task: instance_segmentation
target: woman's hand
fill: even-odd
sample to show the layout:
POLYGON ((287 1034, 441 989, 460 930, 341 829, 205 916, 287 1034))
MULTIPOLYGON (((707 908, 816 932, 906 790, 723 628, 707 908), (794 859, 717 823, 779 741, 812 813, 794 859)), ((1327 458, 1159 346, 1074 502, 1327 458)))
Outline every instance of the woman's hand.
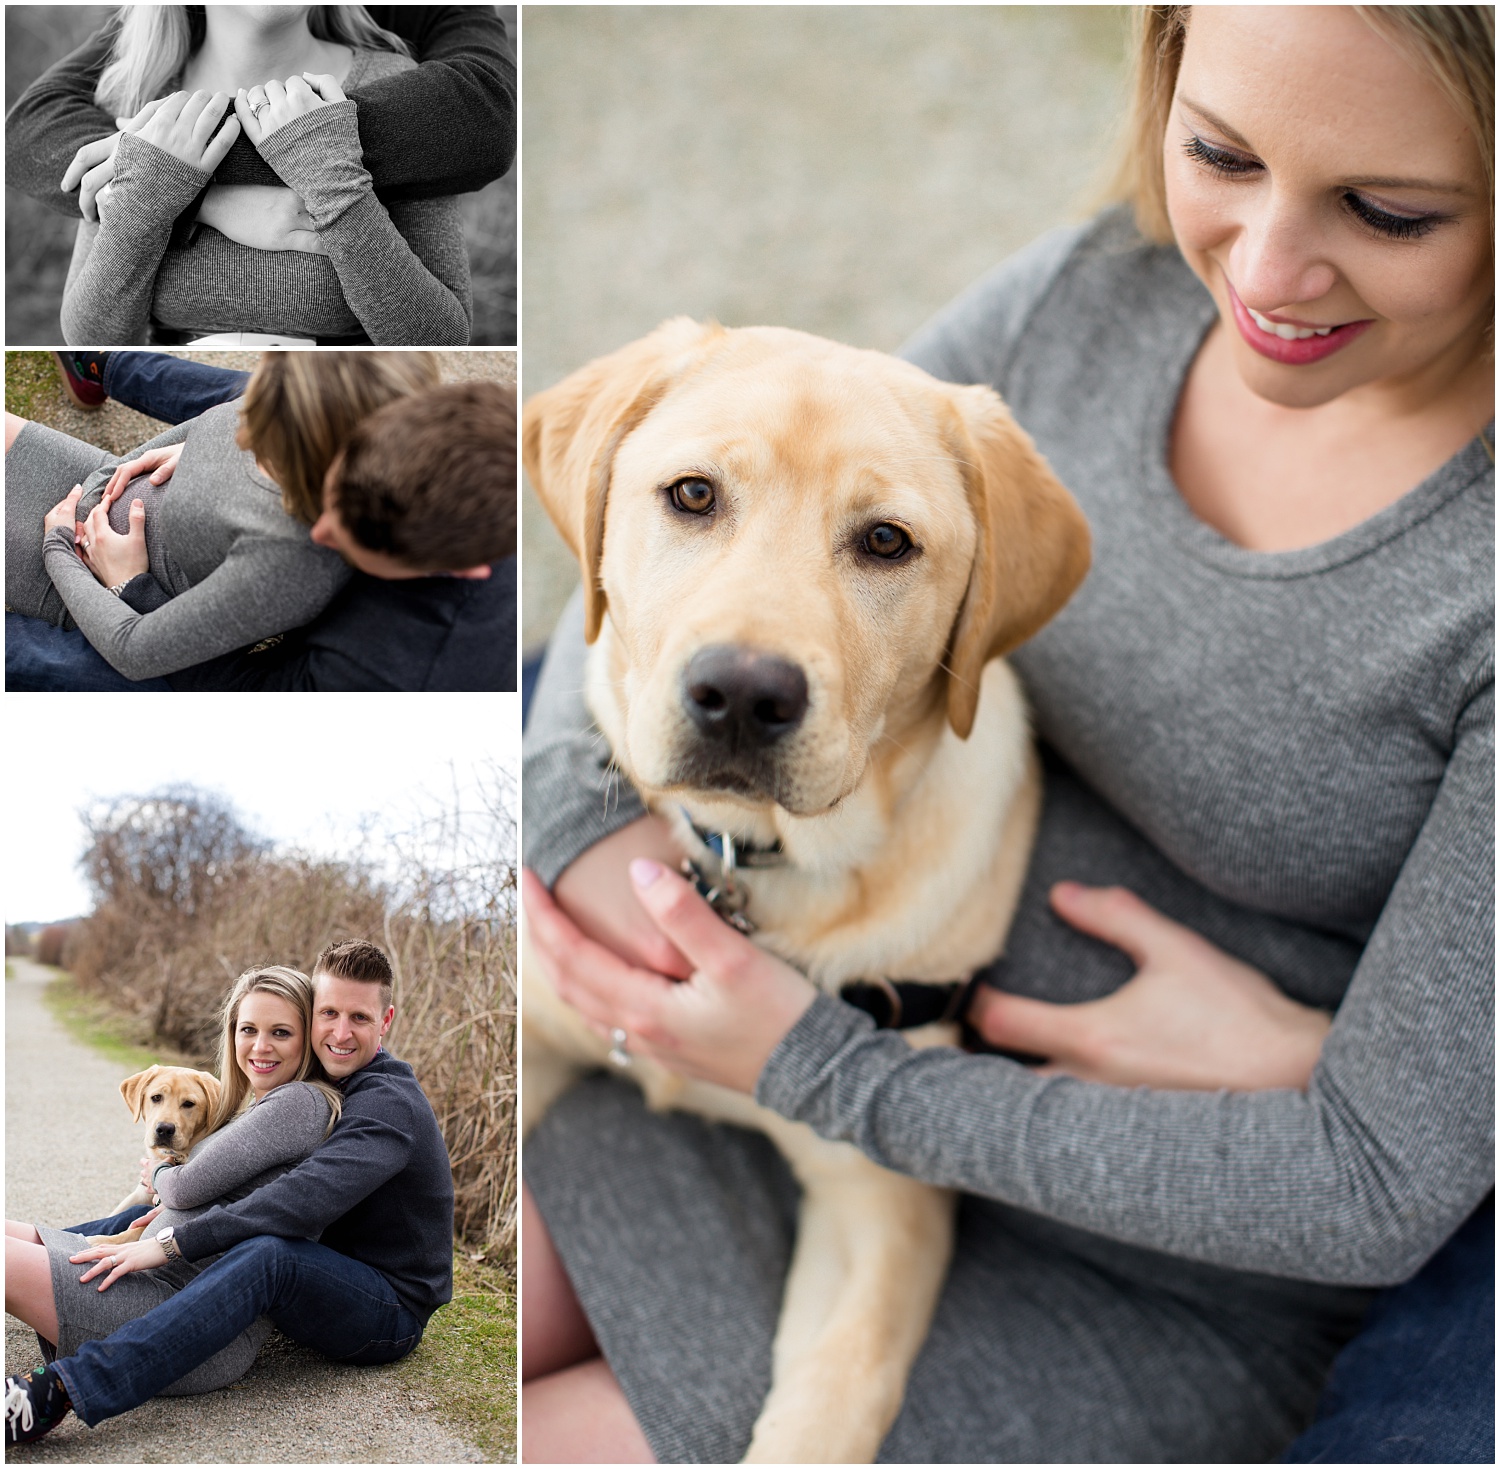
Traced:
POLYGON ((135 478, 149 472, 152 485, 164 485, 172 476, 183 451, 183 443, 168 446, 145 451, 134 460, 124 462, 115 469, 106 485, 105 494, 113 503, 113 498, 123 491, 127 484, 135 478))
POLYGON ((123 486, 112 492, 107 489, 84 523, 81 547, 83 559, 98 580, 107 588, 121 586, 150 568, 145 536, 145 506, 140 499, 133 500, 129 512, 129 528, 124 536, 115 532, 108 521, 109 508, 123 491, 123 486))
POLYGON ((675 868, 679 853, 666 822, 649 814, 632 822, 587 849, 557 879, 552 893, 556 903, 584 934, 629 963, 677 979, 688 979, 693 967, 658 928, 641 903, 628 871, 633 859, 650 859, 675 868))
POLYGON ((234 241, 249 248, 267 251, 298 251, 321 254, 328 253, 300 196, 285 186, 215 184, 209 188, 197 211, 197 219, 234 241))
POLYGON ((154 1238, 143 1238, 133 1244, 106 1246, 95 1246, 69 1257, 71 1262, 77 1264, 96 1262, 79 1278, 81 1283, 87 1282, 104 1273, 108 1272, 97 1288, 102 1292, 122 1276, 136 1271, 157 1268, 168 1262, 164 1249, 154 1238))
POLYGON ((44 516, 44 539, 54 529, 67 529, 75 534, 75 543, 82 526, 76 517, 77 506, 82 493, 81 485, 76 486, 44 516))
POLYGON ((61 192, 71 192, 76 186, 79 190, 79 206, 83 217, 91 222, 97 220, 96 199, 104 193, 113 178, 115 155, 121 135, 125 132, 139 132, 166 99, 158 98, 149 102, 132 118, 116 118, 117 132, 84 145, 77 150, 60 184, 61 192))
POLYGON ((257 148, 267 138, 295 119, 347 99, 332 75, 304 73, 281 82, 272 79, 260 87, 239 90, 234 100, 236 114, 248 138, 257 148))
POLYGON ((227 93, 198 91, 192 93, 178 92, 166 97, 139 130, 139 136, 186 164, 207 174, 212 174, 226 155, 240 131, 240 119, 224 115, 232 102, 227 93))
POLYGON ((816 997, 807 979, 724 923, 685 881, 654 860, 638 859, 630 863, 630 877, 641 904, 662 933, 693 965, 690 977, 680 982, 630 963, 584 935, 560 909, 534 874, 524 873, 523 886, 531 942, 557 992, 603 1037, 623 1029, 630 1054, 650 1057, 679 1072, 747 1093, 752 1092, 767 1058, 816 997))
POLYGON ((1125 950, 1137 965, 1137 974, 1114 994, 1096 1001, 1061 1006, 981 987, 968 1016, 989 1044, 1051 1058, 1044 1070, 1115 1085, 1192 1090, 1305 1089, 1332 1021, 1327 1013, 1290 1000, 1264 975, 1160 914, 1127 890, 1060 883, 1051 890, 1052 907, 1073 927, 1125 950))

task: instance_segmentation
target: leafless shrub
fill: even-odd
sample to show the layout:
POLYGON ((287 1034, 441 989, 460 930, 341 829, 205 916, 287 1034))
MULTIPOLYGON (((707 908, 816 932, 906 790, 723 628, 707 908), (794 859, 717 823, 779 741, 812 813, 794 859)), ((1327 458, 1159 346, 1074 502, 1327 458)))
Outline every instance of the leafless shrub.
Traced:
POLYGON ((85 816, 91 841, 82 863, 95 893, 95 910, 80 923, 68 954, 78 982, 145 1020, 156 1038, 207 1065, 213 1061, 217 1009, 232 978, 255 963, 290 962, 309 969, 319 950, 335 939, 365 937, 387 948, 395 969, 397 1020, 386 1044, 414 1067, 439 1119, 454 1168, 457 1235, 467 1246, 502 1264, 514 1260, 516 1220, 515 1067, 516 1031, 516 881, 513 794, 506 777, 495 771, 478 812, 453 808, 398 834, 379 834, 380 849, 394 860, 378 870, 367 862, 274 850, 248 833, 231 807, 212 794, 185 787, 115 801, 85 816))

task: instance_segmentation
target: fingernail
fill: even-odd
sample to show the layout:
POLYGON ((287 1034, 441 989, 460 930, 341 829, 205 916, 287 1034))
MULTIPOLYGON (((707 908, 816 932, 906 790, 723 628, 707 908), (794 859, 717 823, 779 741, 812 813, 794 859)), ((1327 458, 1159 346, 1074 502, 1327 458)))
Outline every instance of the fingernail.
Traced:
POLYGON ((1053 892, 1055 898, 1065 902, 1074 900, 1082 895, 1086 891, 1082 885, 1071 881, 1061 881, 1054 885, 1053 892))
POLYGON ((132 503, 132 509, 143 509, 144 507, 143 501, 139 499, 135 499, 132 503))
POLYGON ((629 872, 632 880, 638 888, 647 888, 656 882, 664 870, 660 863, 647 859, 633 859, 629 865, 629 872))

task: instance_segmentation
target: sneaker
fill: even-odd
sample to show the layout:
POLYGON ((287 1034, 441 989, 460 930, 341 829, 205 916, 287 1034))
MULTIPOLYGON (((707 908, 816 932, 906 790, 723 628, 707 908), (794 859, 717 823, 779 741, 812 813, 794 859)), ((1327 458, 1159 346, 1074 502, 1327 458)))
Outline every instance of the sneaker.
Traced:
POLYGON ((53 1366, 37 1368, 27 1376, 11 1376, 6 1381, 4 1407, 6 1420, 5 1441, 8 1448, 40 1438, 59 1423, 71 1407, 63 1381, 53 1366))
POLYGON ((64 390, 73 403, 80 408, 90 410, 101 408, 108 399, 101 382, 108 353, 75 353, 51 352, 58 369, 64 390))

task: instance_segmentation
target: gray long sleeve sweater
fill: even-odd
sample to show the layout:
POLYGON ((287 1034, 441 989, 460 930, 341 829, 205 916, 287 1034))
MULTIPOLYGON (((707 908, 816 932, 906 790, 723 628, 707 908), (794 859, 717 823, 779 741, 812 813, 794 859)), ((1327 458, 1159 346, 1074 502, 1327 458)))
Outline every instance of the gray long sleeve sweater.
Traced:
MULTIPOLYGON (((211 182, 210 176, 131 134, 120 138, 112 191, 100 224, 81 223, 64 292, 62 320, 65 339, 79 345, 146 342, 155 328, 176 336, 246 330, 400 345, 466 344, 473 318, 468 263, 456 201, 450 198, 380 203, 362 163, 355 102, 350 100, 307 113, 266 138, 258 150, 286 184, 303 198, 328 254, 256 250, 237 244, 210 227, 196 226, 185 244, 173 245, 173 224, 211 182)), ((360 51, 344 83, 348 87, 411 68, 412 62, 393 53, 360 51)))
MULTIPOLYGON (((73 482, 75 451, 98 452, 32 423, 21 432, 6 459, 7 519, 7 604, 15 610, 77 628, 124 677, 135 679, 163 676, 309 622, 347 581, 351 571, 337 554, 313 543, 305 527, 282 510, 279 489, 255 468, 254 458, 235 444, 238 404, 224 404, 152 441, 153 445, 181 440, 185 446, 171 482, 155 493, 140 479, 114 504, 112 518, 122 530, 131 498, 147 500, 147 541, 151 572, 174 595, 168 604, 140 615, 101 585, 76 554, 71 531, 57 529, 41 540, 42 518, 73 482)), ((85 479, 79 513, 86 515, 99 498, 116 461, 108 458, 85 479)))
POLYGON ((160 1165, 153 1173, 153 1185, 165 1208, 159 1224, 175 1224, 195 1216, 210 1205, 241 1200, 308 1157, 325 1139, 330 1115, 329 1101, 317 1088, 302 1082, 291 1082, 274 1089, 197 1145, 182 1166, 160 1165))
MULTIPOLYGON (((1070 931, 1047 911, 1046 889, 1059 878, 1123 885, 1264 971, 1297 999, 1338 1011, 1308 1092, 1173 1093, 1043 1078, 1003 1058, 911 1049, 835 999, 820 998, 768 1061, 757 1098, 901 1171, 1002 1200, 1112 1238, 1227 1267, 1341 1284, 1380 1285, 1410 1276, 1493 1184, 1493 455, 1477 440, 1395 505, 1344 535, 1306 550, 1260 555, 1232 545, 1193 518, 1172 484, 1166 458, 1171 417, 1186 370, 1214 316, 1212 304, 1174 251, 1143 245, 1120 214, 1045 238, 968 291, 910 344, 904 354, 942 378, 997 386, 1087 512, 1095 537, 1094 569, 1064 613, 1015 656, 1049 754, 1046 807, 1025 892, 995 984, 1065 1003, 1111 993, 1132 971, 1125 955, 1070 931)), ((527 857, 550 882, 584 847, 640 812, 632 797, 606 798, 601 745, 581 702, 582 647, 575 616, 559 634, 533 710, 524 775, 527 857)))

